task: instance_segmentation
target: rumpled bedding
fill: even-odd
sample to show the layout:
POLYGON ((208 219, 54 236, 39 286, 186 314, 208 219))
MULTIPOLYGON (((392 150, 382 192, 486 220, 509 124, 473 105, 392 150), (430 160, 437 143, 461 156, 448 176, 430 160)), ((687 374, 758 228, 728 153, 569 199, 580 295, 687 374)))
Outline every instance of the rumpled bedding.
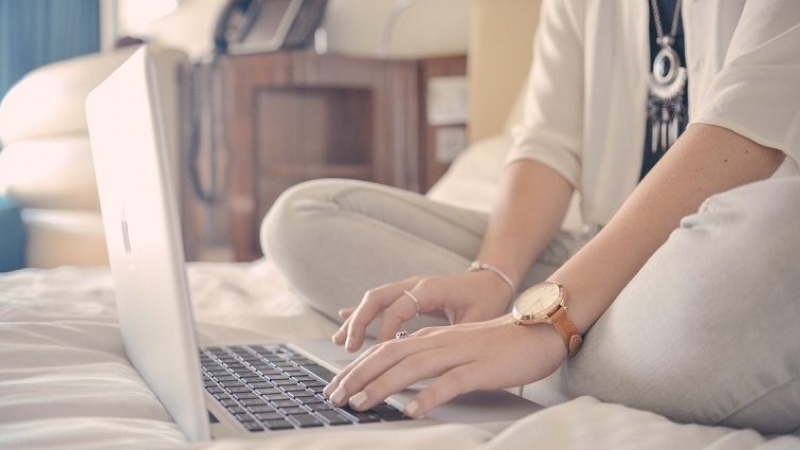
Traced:
MULTIPOLYGON (((557 404, 520 420, 497 435, 466 425, 441 425, 413 431, 372 431, 360 428, 334 429, 322 434, 301 436, 289 432, 271 441, 228 439, 202 443, 188 443, 165 410, 127 360, 118 329, 110 274, 106 268, 93 269, 65 267, 51 270, 28 269, 0 275, 0 448, 21 449, 323 449, 327 450, 369 448, 394 449, 414 448, 501 449, 758 449, 767 450, 800 449, 800 438, 791 436, 765 437, 753 431, 673 423, 658 415, 584 397, 557 404)), ((268 338, 314 338, 330 336, 336 326, 297 300, 278 271, 267 259, 245 264, 191 263, 188 272, 201 343, 246 342, 268 338)))

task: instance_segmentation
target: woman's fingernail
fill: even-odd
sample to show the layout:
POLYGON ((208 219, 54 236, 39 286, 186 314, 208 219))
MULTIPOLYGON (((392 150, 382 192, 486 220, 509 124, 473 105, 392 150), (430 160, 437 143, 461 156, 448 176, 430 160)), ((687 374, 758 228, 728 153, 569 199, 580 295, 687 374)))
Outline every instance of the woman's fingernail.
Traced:
POLYGON ((366 402, 367 398, 366 392, 362 391, 350 397, 349 402, 350 406, 356 409, 360 409, 362 405, 366 402))
POLYGON ((337 406, 341 406, 344 402, 346 394, 344 390, 342 389, 337 389, 331 396, 330 398, 331 402, 337 405, 337 406))
POLYGON ((419 409, 419 403, 415 400, 413 400, 404 406, 403 410, 404 414, 411 417, 414 417, 419 409))

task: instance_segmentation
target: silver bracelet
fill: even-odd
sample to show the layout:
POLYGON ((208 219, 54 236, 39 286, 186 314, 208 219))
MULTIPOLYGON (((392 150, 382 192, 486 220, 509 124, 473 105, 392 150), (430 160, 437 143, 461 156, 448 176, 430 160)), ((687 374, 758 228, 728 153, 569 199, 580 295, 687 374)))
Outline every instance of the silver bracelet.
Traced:
POLYGON ((487 270, 492 272, 501 278, 510 288, 512 293, 512 297, 516 297, 516 288, 510 278, 506 274, 496 267, 490 264, 476 260, 471 263, 467 269, 467 272, 473 272, 478 271, 487 270))

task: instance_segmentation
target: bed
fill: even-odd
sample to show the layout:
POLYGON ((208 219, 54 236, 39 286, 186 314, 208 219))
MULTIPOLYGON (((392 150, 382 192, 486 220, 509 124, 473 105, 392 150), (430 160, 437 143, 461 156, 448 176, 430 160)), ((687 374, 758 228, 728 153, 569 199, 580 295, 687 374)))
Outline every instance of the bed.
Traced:
MULTIPOLYGON (((0 275, 0 448, 38 449, 103 448, 166 449, 324 448, 328 450, 377 446, 384 448, 433 448, 441 446, 464 449, 580 449, 589 448, 642 449, 781 449, 800 448, 800 438, 791 436, 767 437, 752 431, 674 423, 658 415, 584 397, 557 404, 522 419, 497 435, 466 425, 443 425, 412 432, 331 429, 329 436, 300 437, 288 433, 268 442, 255 440, 224 440, 195 444, 187 442, 156 397, 127 361, 118 328, 110 273, 104 268, 63 267, 49 270, 27 269, 0 275)), ((187 267, 201 343, 253 341, 260 338, 327 337, 336 326, 295 299, 277 268, 267 258, 250 263, 192 263, 187 267)))

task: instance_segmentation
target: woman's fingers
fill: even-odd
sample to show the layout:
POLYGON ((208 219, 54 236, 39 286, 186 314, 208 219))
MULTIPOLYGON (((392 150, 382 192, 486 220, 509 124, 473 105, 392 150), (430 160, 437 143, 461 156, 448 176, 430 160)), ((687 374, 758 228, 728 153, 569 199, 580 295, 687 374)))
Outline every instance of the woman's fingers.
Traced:
MULTIPOLYGON (((389 344, 389 342, 375 344, 366 350, 337 374, 329 383, 323 391, 323 395, 330 398, 332 395, 338 388, 343 379, 347 377, 354 369, 361 366, 364 360, 370 357, 371 355, 389 344)), ((400 352, 391 352, 397 356, 401 356, 400 352)))
POLYGON ((346 320, 350 317, 355 310, 356 308, 354 305, 353 307, 349 307, 340 309, 338 312, 338 314, 341 319, 346 320))
POLYGON ((401 328, 403 324, 415 318, 419 315, 419 304, 417 299, 411 291, 405 290, 402 295, 387 308, 384 312, 377 337, 379 342, 387 341, 394 338, 401 328))
POLYGON ((416 317, 418 309, 416 302, 405 294, 418 283, 418 276, 407 280, 382 286, 367 292, 361 302, 348 318, 343 326, 334 336, 334 342, 339 343, 343 341, 347 351, 356 352, 363 344, 367 328, 378 316, 382 314, 382 321, 386 323, 385 330, 394 329, 394 332, 383 331, 378 340, 391 339, 404 322, 416 317))
POLYGON ((403 411, 405 415, 416 418, 427 413, 436 407, 448 402, 460 394, 472 391, 478 389, 476 382, 477 377, 480 372, 479 364, 475 363, 468 363, 454 367, 431 382, 432 383, 420 391, 414 399, 405 405, 403 411))
POLYGON ((368 326, 380 317, 381 325, 377 332, 378 341, 390 340, 402 328, 403 324, 421 313, 429 315, 441 315, 453 324, 488 320, 503 314, 507 305, 507 293, 503 292, 500 301, 496 298, 499 287, 507 291, 507 286, 497 286, 497 277, 487 277, 482 273, 476 272, 448 276, 414 277, 379 287, 366 293, 357 307, 341 309, 339 313, 344 320, 343 326, 331 337, 334 343, 345 346, 348 351, 354 352, 362 347, 368 326))
POLYGON ((481 301, 486 299, 481 289, 474 289, 463 284, 464 275, 437 277, 415 277, 382 286, 371 290, 366 293, 357 307, 342 309, 339 314, 344 320, 343 326, 331 337, 334 343, 345 346, 348 351, 354 352, 363 346, 367 328, 371 323, 380 318, 381 324, 377 331, 377 338, 380 342, 392 339, 405 323, 413 319, 421 313, 430 314, 442 314, 452 323, 470 322, 489 319, 502 311, 486 314, 490 310, 481 301))
POLYGON ((387 287, 375 289, 368 292, 350 318, 347 326, 345 342, 345 349, 350 352, 355 352, 362 346, 364 341, 367 327, 386 309, 395 301, 398 295, 398 288, 394 286, 387 286, 387 287))
POLYGON ((516 325, 509 315, 487 322, 463 324, 421 330, 407 338, 390 341, 373 346, 335 377, 324 393, 337 405, 350 404, 354 409, 363 410, 371 408, 387 397, 423 379, 434 379, 405 407, 405 414, 412 416, 422 415, 460 394, 478 389, 497 389, 520 385, 544 378, 554 372, 566 356, 566 349, 558 333, 553 327, 516 325))
MULTIPOLYGON (((345 397, 345 401, 353 408, 357 410, 366 410, 375 406, 389 396, 420 380, 440 377, 452 370, 468 363, 462 354, 455 353, 443 348, 435 348, 410 355, 397 363, 384 372, 380 376, 360 387, 370 376, 361 372, 353 373, 343 381, 341 388, 345 393, 337 399, 345 397), (366 379, 352 379, 356 377, 366 376, 366 379)), ((334 397, 340 394, 334 392, 334 397)))
POLYGON ((340 310, 340 316, 345 319, 343 323, 337 331, 333 334, 332 339, 333 343, 337 345, 344 345, 346 340, 347 332, 352 315, 356 308, 357 307, 351 307, 353 308, 348 308, 349 312, 342 314, 342 312, 346 310, 340 310), (346 313, 347 317, 343 317, 346 313))
POLYGON ((349 402, 355 409, 368 409, 374 406, 390 395, 422 379, 436 377, 456 366, 469 362, 470 358, 463 352, 455 352, 447 350, 442 340, 432 339, 422 339, 411 337, 406 339, 388 342, 374 347, 371 351, 363 355, 336 377, 325 391, 334 403, 341 406, 349 402))

